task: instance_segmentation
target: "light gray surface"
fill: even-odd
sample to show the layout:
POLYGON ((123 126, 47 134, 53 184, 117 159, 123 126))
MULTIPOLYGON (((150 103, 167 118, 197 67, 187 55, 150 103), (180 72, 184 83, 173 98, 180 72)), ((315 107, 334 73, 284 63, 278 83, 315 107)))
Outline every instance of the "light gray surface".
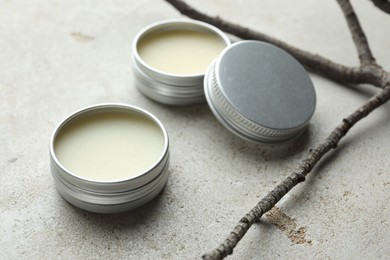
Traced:
MULTIPOLYGON (((160 259, 194 259, 215 246, 225 238, 239 219, 262 197, 289 173, 310 147, 322 140, 347 113, 351 112, 377 90, 371 87, 345 87, 311 74, 317 93, 317 108, 307 132, 295 143, 286 147, 267 147, 250 144, 232 135, 218 123, 206 105, 176 108, 159 105, 145 98, 133 87, 131 67, 131 42, 137 31, 150 23, 164 19, 181 17, 164 1, 66 1, 32 0, 9 1, 0 0, 0 259, 160 259), (68 114, 82 107, 103 102, 123 102, 144 108, 156 115, 165 125, 170 135, 171 147, 170 179, 161 196, 138 210, 120 215, 100 215, 88 213, 70 206, 57 194, 49 168, 49 138, 56 124, 68 114)), ((336 151, 325 158, 302 185, 296 188, 278 205, 286 215, 294 219, 297 227, 306 227, 306 237, 311 243, 295 244, 279 229, 265 220, 253 226, 240 243, 231 259, 355 259, 386 258, 390 253, 390 215, 389 205, 390 174, 389 107, 388 103, 360 123, 351 131, 336 151)), ((357 65, 357 57, 343 18, 335 2, 326 0, 318 1, 189 1, 213 14, 217 14, 281 38, 291 43, 348 65, 357 65)), ((390 69, 390 38, 388 34, 390 18, 372 7, 369 0, 355 0, 355 5, 379 63, 390 69)))

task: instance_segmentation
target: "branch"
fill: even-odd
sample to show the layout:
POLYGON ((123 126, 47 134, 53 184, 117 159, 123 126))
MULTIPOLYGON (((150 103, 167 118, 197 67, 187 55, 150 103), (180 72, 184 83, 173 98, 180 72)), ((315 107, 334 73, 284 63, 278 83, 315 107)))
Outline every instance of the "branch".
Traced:
POLYGON ((225 241, 215 249, 203 255, 203 259, 211 260, 212 259, 222 259, 228 255, 233 253, 233 250, 238 243, 249 229, 261 216, 272 208, 286 194, 299 183, 304 181, 306 176, 308 175, 320 159, 332 149, 336 148, 339 142, 354 125, 369 114, 378 107, 387 102, 390 98, 390 85, 387 85, 377 94, 370 99, 364 105, 357 109, 354 113, 343 119, 341 123, 337 126, 325 140, 315 148, 310 150, 309 154, 306 159, 302 160, 293 173, 292 173, 269 193, 254 207, 241 219, 225 241))
POLYGON ((244 39, 252 39, 265 41, 278 46, 289 52, 294 56, 302 63, 313 70, 339 82, 360 84, 361 83, 369 83, 383 89, 371 98, 354 112, 345 118, 341 122, 322 143, 318 144, 315 148, 310 150, 308 156, 299 163, 295 171, 291 174, 270 192, 240 220, 234 229, 223 243, 215 249, 203 255, 203 259, 221 259, 232 253, 234 248, 253 224, 265 213, 275 206, 278 201, 294 187, 299 183, 304 181, 306 177, 325 154, 336 148, 340 141, 354 125, 373 111, 380 106, 390 100, 390 72, 385 71, 377 64, 372 54, 365 35, 354 12, 349 0, 337 0, 345 16, 355 44, 359 55, 360 63, 360 67, 347 67, 336 63, 321 56, 310 53, 292 46, 284 42, 261 33, 229 22, 217 17, 211 17, 196 10, 180 0, 166 0, 183 14, 195 19, 203 21, 213 25, 224 31, 235 35, 244 39))
POLYGON ((371 84, 378 87, 383 87, 382 82, 377 80, 381 77, 382 70, 367 71, 359 67, 348 67, 334 62, 317 54, 314 54, 300 49, 290 45, 285 42, 262 33, 227 21, 219 17, 212 17, 195 9, 181 0, 165 0, 169 3, 181 13, 191 18, 211 24, 225 32, 235 35, 239 38, 257 40, 267 42, 277 46, 287 51, 308 68, 315 72, 323 75, 337 82, 352 84, 371 84))
POLYGON ((364 66, 372 65, 376 65, 376 61, 372 54, 365 34, 363 30, 355 13, 351 4, 348 0, 337 0, 338 3, 345 17, 358 53, 360 62, 364 66))
POLYGON ((388 0, 371 0, 377 8, 378 8, 384 12, 388 14, 390 14, 390 1, 388 0))

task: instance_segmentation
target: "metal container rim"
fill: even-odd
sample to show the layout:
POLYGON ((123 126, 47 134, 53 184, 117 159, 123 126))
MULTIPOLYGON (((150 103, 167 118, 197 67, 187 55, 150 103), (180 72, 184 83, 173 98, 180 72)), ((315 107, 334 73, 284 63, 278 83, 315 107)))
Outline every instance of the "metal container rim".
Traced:
POLYGON ((151 66, 144 61, 139 55, 137 46, 140 41, 144 37, 150 33, 160 29, 163 27, 167 28, 171 27, 174 29, 176 25, 186 29, 186 25, 198 28, 204 31, 212 32, 221 39, 225 44, 227 48, 230 45, 231 41, 221 30, 214 26, 207 23, 195 20, 180 18, 176 19, 169 19, 153 23, 147 26, 137 33, 133 40, 132 49, 135 60, 148 70, 156 74, 163 75, 168 77, 177 78, 202 78, 206 74, 207 70, 202 73, 190 74, 177 74, 165 72, 157 69, 151 66))
POLYGON ((158 118, 149 112, 141 108, 134 106, 121 103, 102 103, 98 104, 87 106, 67 115, 55 128, 50 139, 50 156, 54 162, 63 172, 72 177, 80 181, 85 182, 97 184, 117 184, 131 182, 135 180, 140 179, 152 171, 159 166, 166 156, 168 152, 169 146, 169 138, 166 129, 158 118), (134 112, 143 115, 147 117, 151 120, 158 125, 162 132, 164 137, 164 147, 161 155, 154 165, 145 171, 138 174, 138 175, 123 179, 108 181, 100 181, 83 177, 76 174, 70 171, 65 167, 61 163, 58 159, 55 153, 54 148, 55 141, 58 134, 64 126, 75 118, 92 111, 103 110, 110 110, 114 109, 134 112))

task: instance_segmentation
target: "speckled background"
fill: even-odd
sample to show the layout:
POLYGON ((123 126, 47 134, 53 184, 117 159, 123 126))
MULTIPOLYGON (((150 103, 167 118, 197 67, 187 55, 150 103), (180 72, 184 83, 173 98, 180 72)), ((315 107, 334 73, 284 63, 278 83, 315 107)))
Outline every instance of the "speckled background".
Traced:
MULTIPOLYGON (((318 143, 336 126, 343 116, 351 112, 378 90, 370 86, 342 86, 311 73, 317 93, 317 110, 305 135, 289 146, 270 147, 251 144, 232 135, 214 118, 207 105, 188 107, 172 107, 160 105, 142 96, 134 87, 131 69, 131 42, 136 33, 150 23, 164 19, 181 17, 176 11, 163 1, 98 1, 0 0, 0 259, 194 259, 218 245, 229 233, 239 219, 294 168, 310 147, 318 143), (150 203, 132 212, 112 215, 92 214, 75 208, 64 201, 56 191, 49 167, 49 138, 57 123, 70 113, 80 108, 102 102, 121 102, 141 107, 155 114, 165 125, 170 135, 171 153, 170 178, 162 194, 150 203)), ((390 211, 389 206, 390 192, 390 140, 390 105, 386 104, 352 129, 336 150, 324 159, 307 179, 282 200, 272 214, 253 226, 240 243, 231 259, 384 259, 390 255, 390 211)), ((254 1, 195 1, 188 1, 208 12, 263 31, 307 50, 318 53, 346 65, 358 65, 357 56, 343 17, 335 1, 254 1)), ((372 6, 369 0, 355 0, 354 4, 378 62, 390 70, 389 34, 390 18, 372 6)))

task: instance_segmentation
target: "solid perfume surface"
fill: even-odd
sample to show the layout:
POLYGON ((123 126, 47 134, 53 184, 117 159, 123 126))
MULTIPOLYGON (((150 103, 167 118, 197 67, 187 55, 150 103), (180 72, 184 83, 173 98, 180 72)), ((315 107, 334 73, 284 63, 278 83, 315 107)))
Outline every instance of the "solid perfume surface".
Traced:
POLYGON ((138 113, 118 111, 99 111, 101 112, 90 113, 74 118, 61 128, 55 140, 54 148, 56 156, 59 161, 67 170, 80 177, 96 181, 114 181, 131 178, 147 171, 157 163, 162 155, 164 150, 164 135, 160 127, 148 117, 138 113))
POLYGON ((171 74, 188 75, 204 73, 209 65, 220 53, 226 46, 226 43, 218 36, 211 33, 192 30, 181 29, 181 30, 162 31, 151 33, 143 38, 142 38, 137 47, 140 56, 144 62, 156 69, 171 74))

